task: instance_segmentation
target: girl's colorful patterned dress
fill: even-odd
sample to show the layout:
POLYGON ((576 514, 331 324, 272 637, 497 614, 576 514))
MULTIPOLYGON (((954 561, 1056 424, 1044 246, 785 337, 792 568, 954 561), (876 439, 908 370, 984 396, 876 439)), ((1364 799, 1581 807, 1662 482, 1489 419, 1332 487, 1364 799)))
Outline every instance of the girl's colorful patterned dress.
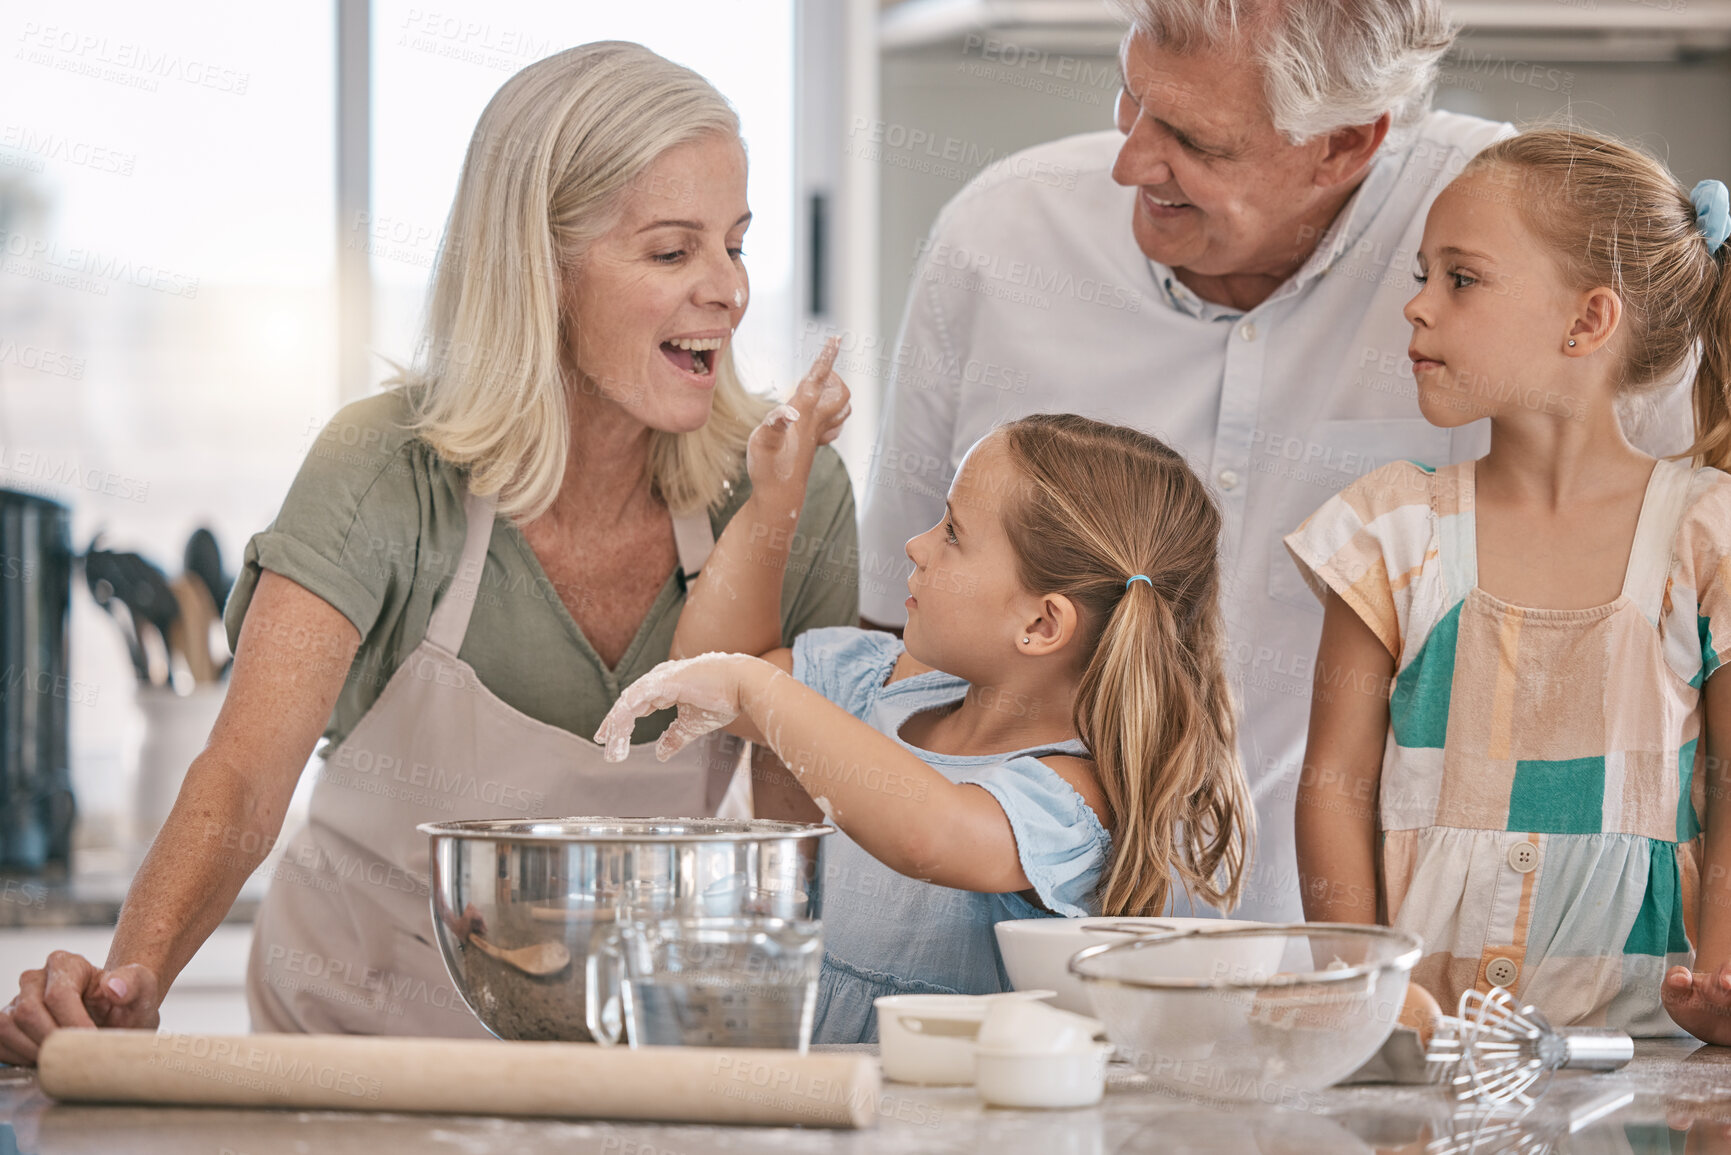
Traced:
MULTIPOLYGON (((1435 470, 1401 461, 1367 474, 1330 500, 1284 540, 1319 598, 1332 589, 1368 624, 1396 658, 1380 787, 1381 871, 1388 920, 1423 937, 1426 951, 1413 976, 1450 1010, 1463 989, 1504 986, 1561 1025, 1606 1025, 1638 1034, 1680 1034, 1661 1005, 1658 985, 1668 965, 1692 963, 1704 806, 1703 683, 1718 667, 1731 635, 1731 475, 1677 461, 1659 461, 1648 483, 1621 594, 1612 603, 1583 610, 1533 609, 1504 603, 1478 587, 1472 461, 1435 470)), ((1318 692, 1345 690, 1320 671, 1318 692)))

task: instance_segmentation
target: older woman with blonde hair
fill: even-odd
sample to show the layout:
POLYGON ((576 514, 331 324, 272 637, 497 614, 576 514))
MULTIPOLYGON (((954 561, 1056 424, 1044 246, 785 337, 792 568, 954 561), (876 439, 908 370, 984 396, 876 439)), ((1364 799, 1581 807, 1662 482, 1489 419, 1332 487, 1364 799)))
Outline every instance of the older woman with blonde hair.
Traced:
MULTIPOLYGON (((427 844, 416 823, 440 819, 588 814, 708 814, 738 806, 740 751, 715 746, 663 765, 647 755, 609 766, 589 738, 623 687, 667 657, 686 594, 719 530, 743 508, 797 527, 764 547, 802 543, 780 612, 785 636, 857 620, 852 489, 829 442, 847 413, 847 390, 821 357, 792 399, 797 417, 746 391, 735 372, 730 339, 745 309, 746 159, 735 112, 703 78, 634 44, 603 42, 570 49, 521 70, 487 104, 468 149, 437 265, 418 356, 383 393, 343 408, 317 439, 270 529, 252 538, 225 616, 236 660, 224 709, 130 891, 104 967, 63 951, 21 976, 19 994, 0 1016, 0 1061, 33 1063, 43 1037, 60 1026, 154 1027, 161 998, 276 842, 298 777, 321 733, 326 740, 306 825, 289 839, 256 922, 247 986, 255 1030, 485 1036, 485 1031, 452 990, 428 926, 427 844)), ((653 741, 670 718, 646 718, 635 739, 653 741)))

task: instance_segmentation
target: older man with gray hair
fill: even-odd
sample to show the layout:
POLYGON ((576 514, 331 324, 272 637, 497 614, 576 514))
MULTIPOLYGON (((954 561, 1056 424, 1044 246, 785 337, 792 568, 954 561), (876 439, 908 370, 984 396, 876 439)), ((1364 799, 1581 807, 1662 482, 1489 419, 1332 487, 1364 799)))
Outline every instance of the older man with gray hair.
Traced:
MULTIPOLYGON (((1480 457, 1489 446, 1486 421, 1450 431, 1431 426, 1418 412, 1402 304, 1414 293, 1414 258, 1430 202, 1475 153, 1513 129, 1506 124, 1429 109, 1438 66, 1454 35, 1439 0, 1120 0, 1131 26, 1121 46, 1117 128, 1040 145, 985 172, 949 203, 932 228, 910 293, 865 498, 861 606, 868 625, 904 622, 902 543, 940 520, 947 485, 968 446, 998 422, 1038 410, 1067 410, 1138 427, 1167 440, 1212 486, 1224 515, 1225 614, 1242 709, 1241 752, 1255 795, 1261 831, 1240 917, 1301 920, 1292 818, 1312 693, 1342 689, 1314 662, 1322 613, 1279 540, 1348 481, 1394 458, 1434 465, 1480 457), (1065 181, 1027 179, 1059 171, 1065 181)), ((1687 407, 1678 397, 1636 442, 1651 453, 1685 446, 1687 407)))

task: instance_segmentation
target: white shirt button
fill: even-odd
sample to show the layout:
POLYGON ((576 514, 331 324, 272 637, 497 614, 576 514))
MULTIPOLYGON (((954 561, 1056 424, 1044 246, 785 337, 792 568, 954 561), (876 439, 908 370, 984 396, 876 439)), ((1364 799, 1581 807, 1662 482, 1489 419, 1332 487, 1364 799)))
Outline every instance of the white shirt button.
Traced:
POLYGON ((1255 340, 1257 333, 1255 323, 1246 321, 1239 328, 1239 334, 1244 341, 1250 342, 1255 340))
POLYGON ((1240 479, 1235 470, 1225 469, 1218 474, 1218 482, 1223 489, 1230 490, 1236 488, 1240 479))
POLYGON ((1486 965, 1485 974, 1488 981, 1496 987, 1510 987, 1519 975, 1519 966, 1513 961, 1505 957, 1498 957, 1490 960, 1486 965))
POLYGON ((1529 873, 1536 868, 1538 861, 1538 847, 1530 841, 1521 841, 1510 848, 1507 856, 1508 862, 1512 869, 1522 874, 1529 873))

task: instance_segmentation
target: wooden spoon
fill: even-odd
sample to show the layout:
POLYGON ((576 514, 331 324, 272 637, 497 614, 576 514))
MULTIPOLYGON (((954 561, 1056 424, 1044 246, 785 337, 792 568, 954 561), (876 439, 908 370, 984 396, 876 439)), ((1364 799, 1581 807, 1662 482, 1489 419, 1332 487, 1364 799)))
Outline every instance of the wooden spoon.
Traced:
POLYGON ((198 579, 183 575, 172 580, 169 585, 176 598, 179 614, 170 625, 167 639, 171 648, 184 657, 195 684, 208 684, 218 680, 219 670, 211 654, 210 637, 212 624, 221 617, 208 592, 198 579))
POLYGON ((545 976, 557 973, 570 965, 571 955, 566 946, 560 943, 548 942, 517 948, 501 948, 489 942, 480 935, 471 933, 467 940, 493 958, 532 976, 545 976))

